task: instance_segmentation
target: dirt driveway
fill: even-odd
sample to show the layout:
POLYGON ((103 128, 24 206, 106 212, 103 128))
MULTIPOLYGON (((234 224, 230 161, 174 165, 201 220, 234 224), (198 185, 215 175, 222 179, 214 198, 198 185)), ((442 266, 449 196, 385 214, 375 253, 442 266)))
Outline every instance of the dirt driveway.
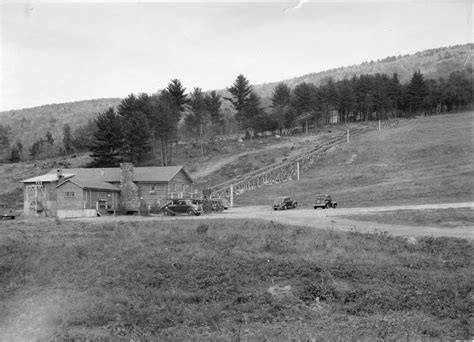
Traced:
POLYGON ((386 232, 392 235, 403 236, 445 236, 474 239, 474 226, 468 226, 444 228, 424 226, 392 225, 373 222, 358 221, 342 218, 340 216, 399 210, 416 210, 458 208, 469 208, 474 209, 474 203, 450 203, 444 204, 397 206, 355 208, 321 209, 315 210, 311 207, 305 207, 281 211, 274 211, 268 206, 258 206, 236 207, 221 213, 215 213, 199 216, 179 216, 171 217, 155 216, 147 217, 125 216, 113 216, 98 218, 82 218, 77 220, 98 223, 123 221, 121 222, 136 221, 189 220, 193 221, 205 219, 235 219, 239 220, 254 219, 261 219, 285 224, 312 227, 318 229, 334 229, 342 231, 381 232, 386 232))

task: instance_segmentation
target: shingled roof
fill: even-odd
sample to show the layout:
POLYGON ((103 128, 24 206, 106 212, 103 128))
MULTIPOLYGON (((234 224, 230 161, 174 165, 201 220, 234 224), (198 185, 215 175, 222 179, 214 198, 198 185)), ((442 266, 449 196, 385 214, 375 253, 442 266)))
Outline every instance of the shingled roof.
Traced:
MULTIPOLYGON (((168 167, 134 167, 134 177, 133 181, 138 182, 154 182, 158 183, 163 182, 168 182, 176 176, 176 174, 182 170, 188 179, 192 182, 192 178, 187 173, 182 166, 170 166, 168 167)), ((105 182, 120 182, 120 168, 75 168, 71 169, 62 169, 63 174, 75 174, 74 178, 79 175, 85 179, 90 178, 99 179, 105 182)), ((57 169, 53 169, 47 174, 57 174, 57 169)))
MULTIPOLYGON (((108 190, 119 190, 118 187, 110 183, 120 183, 120 168, 74 168, 70 169, 60 169, 65 180, 57 186, 60 186, 69 180, 82 188, 108 190)), ((133 182, 166 183, 171 181, 181 170, 192 183, 192 179, 182 166, 170 166, 168 167, 135 167, 133 182)), ((41 181, 44 182, 51 182, 58 181, 57 169, 52 169, 47 174, 27 179, 19 182, 25 183, 41 181)))

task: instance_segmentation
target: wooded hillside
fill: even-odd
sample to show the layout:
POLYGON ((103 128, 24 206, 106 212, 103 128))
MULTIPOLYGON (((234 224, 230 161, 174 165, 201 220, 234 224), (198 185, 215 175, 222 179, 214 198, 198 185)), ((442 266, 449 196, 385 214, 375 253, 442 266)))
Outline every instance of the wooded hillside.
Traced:
MULTIPOLYGON (((415 71, 421 72, 425 79, 447 79, 452 72, 458 71, 472 67, 471 52, 474 44, 466 44, 457 46, 427 50, 410 55, 388 57, 381 60, 365 62, 361 64, 314 73, 294 78, 280 82, 292 88, 302 83, 313 84, 318 86, 331 78, 336 81, 361 75, 385 74, 389 76, 397 72, 399 82, 404 83, 408 82, 415 71)), ((105 112, 110 106, 115 108, 120 104, 121 98, 106 98, 58 104, 51 104, 32 108, 0 112, 0 125, 7 130, 10 144, 20 143, 25 150, 32 148, 35 142, 45 138, 51 142, 63 140, 65 123, 69 125, 73 134, 78 127, 83 127, 100 113, 105 112)), ((270 106, 272 93, 278 82, 252 86, 254 91, 261 99, 261 105, 264 109, 270 106)), ((228 101, 222 101, 222 109, 226 117, 233 117, 231 105, 228 101)), ((230 95, 226 89, 216 92, 225 98, 230 95)), ((185 85, 190 91, 194 85, 185 85)))

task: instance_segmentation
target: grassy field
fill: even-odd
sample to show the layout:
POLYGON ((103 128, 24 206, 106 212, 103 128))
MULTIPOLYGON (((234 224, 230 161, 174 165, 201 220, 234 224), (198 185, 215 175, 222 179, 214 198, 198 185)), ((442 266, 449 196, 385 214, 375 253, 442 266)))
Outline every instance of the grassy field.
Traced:
POLYGON ((96 225, 76 222, 44 219, 40 221, 1 222, 0 234, 0 340, 9 341, 62 341, 82 338, 91 340, 114 341, 121 337, 131 340, 187 340, 192 339, 269 340, 373 340, 468 339, 473 337, 472 306, 472 243, 466 240, 449 238, 432 238, 408 239, 380 234, 343 233, 335 231, 284 226, 270 222, 252 221, 245 222, 214 220, 126 223, 119 221, 112 224, 96 225))
POLYGON ((273 186, 264 187, 243 194, 236 199, 236 204, 259 204, 270 203, 273 197, 287 195, 293 195, 300 203, 309 205, 316 193, 330 193, 339 202, 339 206, 348 207, 389 205, 402 204, 415 204, 474 201, 474 151, 473 147, 474 113, 465 113, 423 117, 401 121, 398 127, 380 131, 372 131, 356 138, 348 144, 341 145, 319 160, 316 167, 302 172, 300 181, 293 181, 273 186))
POLYGON ((449 208, 447 209, 419 210, 398 210, 367 214, 347 215, 341 216, 341 218, 349 218, 355 220, 375 222, 379 223, 400 225, 419 226, 440 227, 444 228, 447 227, 474 226, 474 210, 465 208, 453 209, 455 208, 449 208))

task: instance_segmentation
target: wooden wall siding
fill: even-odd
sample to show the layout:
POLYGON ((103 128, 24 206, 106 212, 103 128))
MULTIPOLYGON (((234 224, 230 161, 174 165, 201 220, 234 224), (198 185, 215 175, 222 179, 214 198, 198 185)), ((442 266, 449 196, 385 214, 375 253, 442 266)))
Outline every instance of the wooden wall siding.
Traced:
POLYGON ((184 193, 193 192, 193 185, 190 181, 186 176, 182 170, 179 172, 170 180, 168 188, 168 193, 184 193), (184 184, 184 189, 183 187, 184 184))
MULTIPOLYGON (((53 182, 51 183, 44 183, 41 185, 43 189, 41 197, 41 193, 37 194, 40 196, 36 199, 43 205, 43 207, 46 211, 47 215, 56 215, 56 209, 57 193, 56 188, 57 182, 53 182)), ((28 215, 29 214, 37 214, 34 211, 30 212, 30 202, 32 199, 27 199, 27 187, 29 186, 36 185, 36 183, 24 183, 23 191, 24 193, 23 199, 24 205, 24 213, 28 215)))
POLYGON ((104 190, 90 189, 83 189, 84 207, 86 209, 97 209, 97 203, 99 199, 103 200, 107 200, 107 207, 111 206, 110 210, 116 210, 118 206, 119 200, 118 196, 118 192, 108 191, 104 190))
POLYGON ((57 199, 57 194, 56 187, 58 184, 58 182, 52 182, 50 183, 43 183, 43 188, 45 192, 47 201, 56 201, 57 199))
POLYGON ((57 190, 57 210, 82 210, 84 204, 83 189, 71 182, 67 182, 59 187, 57 190), (75 196, 73 197, 66 197, 66 192, 74 192, 75 196))
POLYGON ((156 204, 159 200, 167 197, 167 184, 165 183, 144 183, 141 182, 136 184, 138 185, 140 190, 141 196, 145 202, 149 205, 156 204), (154 193, 150 193, 153 185, 155 185, 155 189, 154 193))

